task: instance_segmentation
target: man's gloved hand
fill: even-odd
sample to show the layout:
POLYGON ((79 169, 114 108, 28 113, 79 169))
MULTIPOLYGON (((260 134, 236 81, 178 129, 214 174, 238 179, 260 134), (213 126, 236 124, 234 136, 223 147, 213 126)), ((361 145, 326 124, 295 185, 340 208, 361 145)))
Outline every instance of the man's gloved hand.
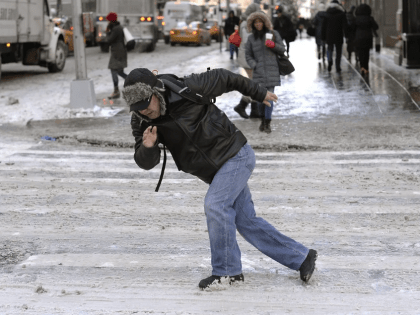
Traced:
POLYGON ((143 136, 143 145, 148 148, 150 148, 154 146, 156 142, 157 138, 157 127, 155 126, 150 126, 144 131, 143 136))
POLYGON ((275 47, 275 43, 271 40, 266 40, 265 45, 269 48, 273 48, 275 47))

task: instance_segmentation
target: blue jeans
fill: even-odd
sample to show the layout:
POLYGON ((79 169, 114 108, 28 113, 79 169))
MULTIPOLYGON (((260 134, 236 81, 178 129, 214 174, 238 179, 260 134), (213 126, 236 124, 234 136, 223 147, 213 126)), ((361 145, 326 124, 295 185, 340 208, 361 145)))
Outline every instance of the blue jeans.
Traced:
POLYGON ((236 57, 238 57, 238 47, 231 43, 230 44, 230 57, 233 58, 234 52, 236 53, 236 57))
POLYGON ((111 73, 114 85, 114 87, 118 87, 118 75, 125 79, 127 76, 128 75, 124 73, 123 69, 111 69, 111 73))
MULTIPOLYGON (((261 114, 264 113, 265 120, 266 119, 270 119, 272 118, 273 106, 274 102, 272 101, 270 101, 271 107, 266 106, 264 103, 258 103, 259 109, 261 114)), ((267 87, 267 90, 273 93, 274 93, 274 88, 276 87, 267 87)))
POLYGON ((342 45, 344 44, 334 44, 330 45, 329 43, 328 47, 327 54, 328 63, 332 65, 333 63, 333 57, 334 45, 336 48, 336 70, 341 70, 341 65, 342 49, 342 45))
POLYGON ((262 218, 256 216, 251 194, 247 182, 250 177, 255 166, 255 153, 249 145, 245 144, 237 154, 225 163, 215 176, 205 197, 205 208, 211 251, 212 275, 221 276, 234 276, 242 273, 241 254, 236 238, 236 230, 251 244, 260 251, 274 260, 294 270, 298 270, 308 254, 308 248, 281 233, 274 227, 262 218))

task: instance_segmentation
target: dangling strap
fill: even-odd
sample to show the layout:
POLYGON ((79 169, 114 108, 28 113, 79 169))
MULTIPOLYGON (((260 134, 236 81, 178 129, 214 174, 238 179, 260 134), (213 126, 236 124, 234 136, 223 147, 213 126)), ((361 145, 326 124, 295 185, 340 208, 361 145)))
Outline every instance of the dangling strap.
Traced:
POLYGON ((166 165, 167 156, 166 155, 166 150, 165 145, 163 145, 164 157, 163 163, 160 176, 157 186, 155 190, 155 192, 158 192, 159 189, 162 181, 163 179, 165 169, 166 165))

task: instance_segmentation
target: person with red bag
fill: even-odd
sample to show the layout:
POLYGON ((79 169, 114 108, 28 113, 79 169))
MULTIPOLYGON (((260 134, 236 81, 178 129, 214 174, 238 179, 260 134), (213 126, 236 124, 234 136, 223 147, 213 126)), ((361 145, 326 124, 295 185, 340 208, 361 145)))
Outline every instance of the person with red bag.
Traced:
MULTIPOLYGON (((237 28, 235 27, 239 27, 239 21, 240 23, 239 17, 235 16, 234 11, 230 11, 229 13, 229 17, 225 20, 225 24, 224 29, 226 39, 228 40, 230 36, 234 33, 237 28)), ((230 59, 233 59, 233 55, 235 51, 238 58, 238 47, 232 44, 230 44, 230 59)))
POLYGON ((231 60, 233 56, 232 47, 236 54, 236 58, 238 58, 238 49, 240 45, 242 40, 239 34, 238 26, 235 25, 235 29, 234 33, 231 34, 229 38, 229 42, 231 45, 231 60))

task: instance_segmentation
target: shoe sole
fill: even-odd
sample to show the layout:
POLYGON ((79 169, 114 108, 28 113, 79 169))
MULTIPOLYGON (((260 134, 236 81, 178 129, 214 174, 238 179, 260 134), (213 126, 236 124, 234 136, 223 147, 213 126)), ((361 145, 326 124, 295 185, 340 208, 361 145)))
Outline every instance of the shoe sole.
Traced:
POLYGON ((313 267, 310 272, 309 274, 308 272, 308 274, 304 276, 302 280, 306 283, 309 281, 315 269, 316 265, 315 263, 318 257, 318 253, 317 252, 313 260, 313 267))

